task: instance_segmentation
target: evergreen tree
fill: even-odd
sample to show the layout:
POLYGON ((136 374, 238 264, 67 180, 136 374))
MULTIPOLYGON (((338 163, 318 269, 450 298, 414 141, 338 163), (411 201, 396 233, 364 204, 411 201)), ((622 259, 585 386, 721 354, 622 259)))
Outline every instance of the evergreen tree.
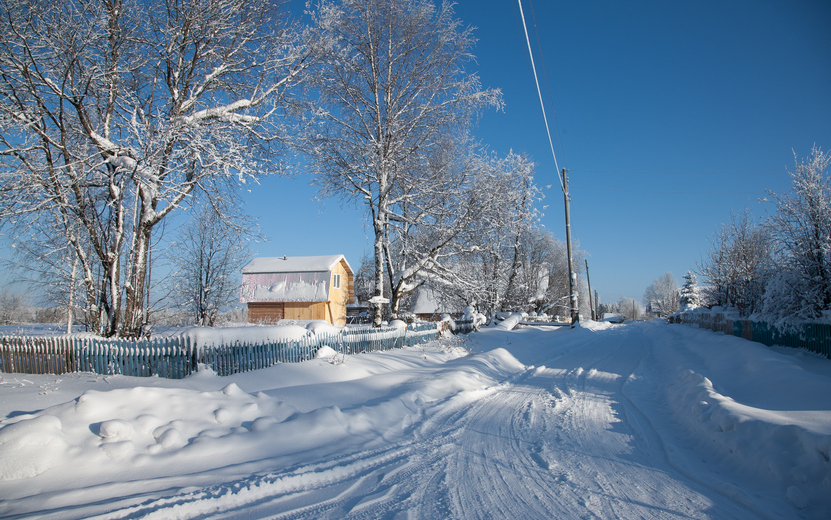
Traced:
POLYGON ((686 275, 684 275, 684 283, 681 289, 679 302, 682 311, 686 311, 694 309, 700 306, 700 300, 696 277, 691 271, 688 271, 686 275))

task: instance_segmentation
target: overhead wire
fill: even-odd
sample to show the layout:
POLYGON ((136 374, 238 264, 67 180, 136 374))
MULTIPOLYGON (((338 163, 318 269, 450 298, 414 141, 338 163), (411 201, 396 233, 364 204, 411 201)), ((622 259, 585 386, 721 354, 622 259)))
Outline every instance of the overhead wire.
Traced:
POLYGON ((533 73, 540 103, 545 126, 552 156, 555 162, 555 166, 562 191, 566 195, 566 190, 562 176, 559 167, 554 147, 544 103, 541 91, 532 49, 522 6, 521 0, 517 0, 518 2, 522 23, 527 45, 533 73))
MULTIPOLYGON (((534 28, 543 75, 550 107, 554 107, 553 98, 547 74, 547 70, 541 44, 539 32, 537 26, 533 4, 533 2, 529 0, 529 4, 532 16, 532 21, 534 28)), ((558 142, 565 168, 568 169, 568 163, 563 144, 557 117, 557 113, 556 109, 552 108, 552 117, 558 142)))
POLYGON ((600 170, 593 170, 575 169, 574 171, 586 173, 612 174, 619 175, 679 175, 702 174, 746 173, 767 172, 781 172, 787 168, 768 168, 766 169, 747 169, 725 170, 703 170, 681 171, 660 170, 652 171, 638 170, 622 171, 600 170))

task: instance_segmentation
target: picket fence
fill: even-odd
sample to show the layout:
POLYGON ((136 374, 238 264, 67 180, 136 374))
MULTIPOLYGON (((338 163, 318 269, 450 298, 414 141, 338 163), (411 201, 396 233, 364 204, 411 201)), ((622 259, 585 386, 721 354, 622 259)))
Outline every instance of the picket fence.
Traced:
POLYGON ((189 337, 156 338, 151 340, 138 340, 66 337, 0 337, 0 373, 57 374, 76 372, 91 372, 104 375, 155 376, 178 379, 195 372, 200 364, 209 367, 216 373, 222 376, 269 367, 277 363, 300 362, 311 359, 321 347, 328 346, 341 354, 347 355, 399 348, 424 343, 437 337, 438 331, 435 323, 416 323, 406 327, 348 328, 337 334, 313 334, 296 341, 245 342, 237 341, 231 344, 215 345, 198 345, 189 337))
POLYGON ((777 327, 765 322, 758 322, 747 320, 734 320, 726 318, 723 313, 707 313, 687 312, 674 315, 670 318, 670 322, 688 324, 762 343, 768 346, 775 345, 809 350, 831 359, 831 325, 825 324, 803 324, 786 328, 777 327))

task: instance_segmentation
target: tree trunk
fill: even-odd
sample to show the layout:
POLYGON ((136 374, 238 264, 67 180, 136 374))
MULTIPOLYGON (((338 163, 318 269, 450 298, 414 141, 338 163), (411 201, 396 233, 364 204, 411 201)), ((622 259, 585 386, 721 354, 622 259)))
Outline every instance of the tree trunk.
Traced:
MULTIPOLYGON (((374 279, 375 283, 374 296, 377 298, 383 298, 384 276, 384 256, 383 233, 383 223, 379 221, 380 219, 376 217, 374 224, 375 230, 374 257, 375 268, 374 279)), ((376 301, 375 306, 373 322, 373 327, 380 327, 383 320, 383 304, 376 301)))
POLYGON ((125 288, 125 309, 124 320, 120 334, 125 337, 137 337, 141 336, 144 323, 144 305, 145 285, 148 267, 147 262, 152 226, 147 224, 141 224, 134 244, 132 270, 130 275, 129 282, 125 288))

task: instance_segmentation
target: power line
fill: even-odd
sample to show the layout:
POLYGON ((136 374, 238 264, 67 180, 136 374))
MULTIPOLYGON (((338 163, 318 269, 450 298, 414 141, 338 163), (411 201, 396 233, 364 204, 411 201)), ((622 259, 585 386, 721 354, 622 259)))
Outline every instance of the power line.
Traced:
POLYGON ((546 113, 535 64, 532 49, 522 6, 521 0, 518 0, 519 9, 530 58, 534 77, 546 130, 551 152, 555 163, 555 166, 563 193, 567 192, 561 175, 554 148, 549 125, 546 113))
POLYGON ((609 192, 632 193, 654 194, 667 195, 759 195, 761 192, 702 192, 680 191, 663 191, 641 190, 628 190, 605 188, 582 187, 578 186, 571 186, 571 190, 575 189, 583 191, 604 191, 609 192))
POLYGON ((787 171, 786 168, 753 169, 725 170, 703 170, 681 171, 644 171, 640 170, 624 171, 596 170, 586 170, 577 168, 570 171, 586 173, 615 174, 622 175, 646 174, 649 175, 655 174, 670 175, 708 174, 741 173, 768 172, 778 172, 787 171))
MULTIPOLYGON (((543 52, 534 12, 533 3, 529 0, 529 4, 532 16, 532 21, 537 42, 539 55, 550 106, 554 107, 553 97, 551 93, 550 83, 548 79, 546 66, 543 52)), ((557 118, 556 110, 552 109, 552 116, 558 141, 561 151, 563 160, 566 168, 568 168, 568 164, 557 118)))

